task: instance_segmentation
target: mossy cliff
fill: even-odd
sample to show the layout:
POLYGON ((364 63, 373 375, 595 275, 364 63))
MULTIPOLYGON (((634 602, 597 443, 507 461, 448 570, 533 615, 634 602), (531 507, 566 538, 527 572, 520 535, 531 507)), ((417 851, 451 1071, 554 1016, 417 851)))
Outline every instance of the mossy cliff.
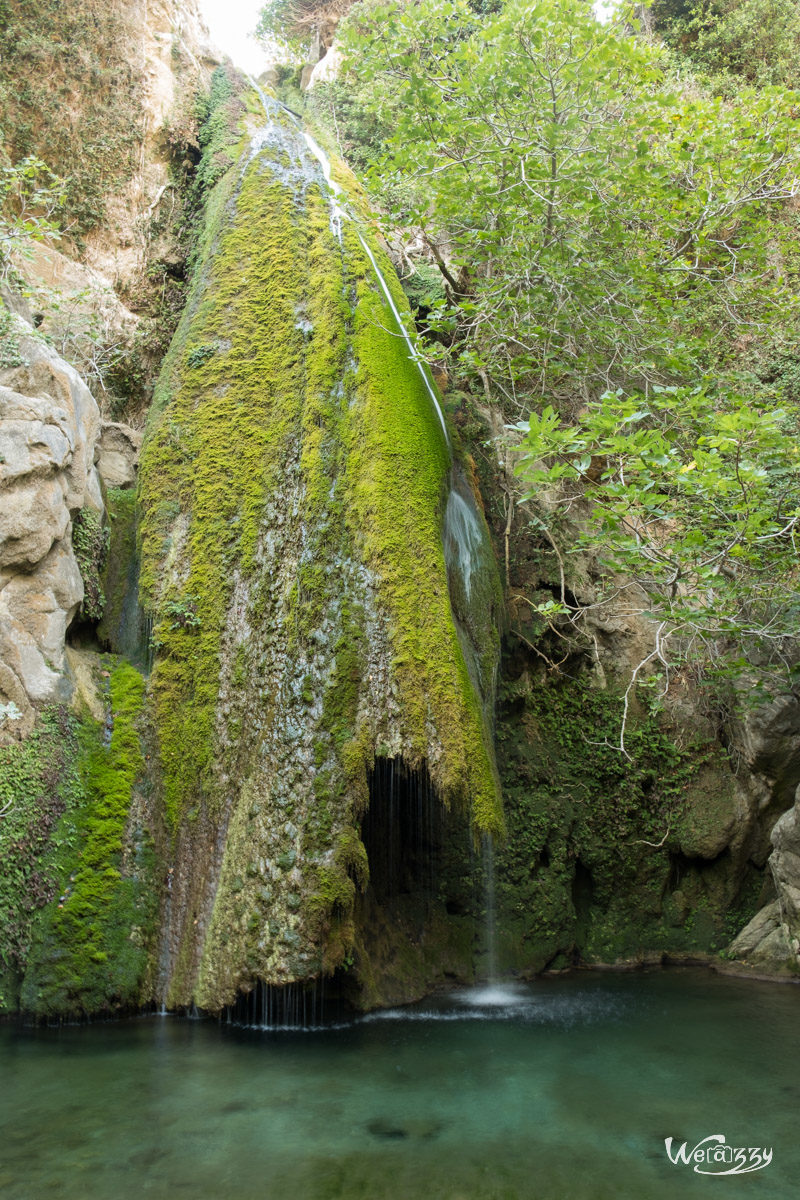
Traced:
POLYGON ((0 892, 0 1009, 17 1009, 45 1017, 135 1009, 149 999, 152 982, 147 965, 153 960, 159 892, 155 886, 155 839, 147 822, 141 786, 146 759, 139 736, 145 683, 138 671, 127 663, 107 658, 97 663, 96 673, 105 686, 106 720, 98 723, 85 710, 79 718, 62 708, 44 713, 28 741, 0 750, 0 802, 6 813, 0 829, 0 851, 7 866, 0 892))
MULTIPOLYGON (((412 362, 352 222, 346 222, 338 242, 320 169, 291 115, 271 105, 266 127, 240 145, 240 157, 211 192, 193 289, 158 385, 140 464, 141 590, 154 622, 155 659, 150 694, 158 757, 157 772, 169 841, 161 991, 170 1003, 217 1009, 259 979, 274 985, 329 972, 349 958, 355 941, 354 904, 370 873, 359 825, 369 802, 369 773, 376 759, 402 760, 406 771, 428 771, 439 805, 467 810, 475 833, 501 830, 502 814, 480 687, 473 683, 453 616, 443 544, 443 523, 451 473, 450 450, 418 367, 412 362)), ((478 684, 490 689, 498 652, 495 569, 484 564, 483 610, 469 622, 478 684)), ((375 249, 399 306, 407 307, 387 260, 375 249)))
POLYGON ((626 740, 627 758, 617 748, 623 701, 619 688, 598 688, 589 671, 549 679, 533 670, 510 676, 520 657, 508 661, 498 721, 499 757, 509 818, 509 838, 497 859, 501 965, 530 973, 580 962, 605 963, 658 960, 664 955, 678 958, 720 952, 756 908, 763 881, 753 829, 747 829, 725 751, 699 728, 694 739, 665 718, 643 712, 631 721, 626 740))

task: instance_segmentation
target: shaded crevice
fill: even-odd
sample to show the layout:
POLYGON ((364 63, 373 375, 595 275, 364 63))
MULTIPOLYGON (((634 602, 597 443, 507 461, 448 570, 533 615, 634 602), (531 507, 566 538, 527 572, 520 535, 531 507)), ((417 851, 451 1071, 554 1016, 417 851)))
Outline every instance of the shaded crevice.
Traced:
POLYGON ((370 880, 365 892, 357 897, 354 914, 356 942, 355 972, 350 978, 353 1001, 361 1008, 413 1001, 445 983, 474 981, 478 912, 483 897, 475 881, 479 870, 467 811, 445 808, 433 784, 426 763, 412 769, 403 759, 377 758, 368 776, 370 804, 362 820, 361 835, 369 863, 370 880))
POLYGON ((361 835, 367 854, 370 872, 369 890, 374 901, 383 906, 395 907, 409 898, 428 903, 435 893, 441 872, 444 826, 443 809, 425 763, 417 770, 409 769, 402 759, 377 758, 368 778, 370 802, 362 822, 361 835))
POLYGON ((278 985, 258 980, 250 992, 240 992, 232 1005, 226 1006, 220 1014, 220 1021, 226 1024, 267 1029, 309 1029, 332 1025, 353 1019, 357 1012, 345 998, 346 984, 343 972, 337 971, 332 976, 278 985))
POLYGON ((571 894, 575 915, 575 937, 576 949, 583 947, 586 941, 591 922, 591 909, 594 901, 595 891, 594 880, 590 869, 579 859, 575 865, 575 872, 573 877, 571 894))
POLYGON ((66 631, 65 640, 66 646, 79 650, 100 653, 106 648, 101 641, 98 632, 98 620, 76 616, 66 631))

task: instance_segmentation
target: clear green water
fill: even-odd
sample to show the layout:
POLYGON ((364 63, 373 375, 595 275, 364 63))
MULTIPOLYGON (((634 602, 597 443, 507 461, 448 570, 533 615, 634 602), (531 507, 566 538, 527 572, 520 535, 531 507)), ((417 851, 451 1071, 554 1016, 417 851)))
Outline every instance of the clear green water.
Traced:
POLYGON ((6 1200, 125 1200, 142 1197, 204 1200, 596 1200, 604 1198, 755 1197, 773 1200, 798 1196, 800 1165, 800 988, 724 979, 709 973, 676 970, 650 974, 576 977, 536 983, 509 1010, 477 1010, 454 999, 365 1020, 347 1028, 309 1033, 266 1033, 158 1017, 57 1030, 0 1027, 0 1195, 6 1200), (667 1161, 664 1136, 695 1142, 718 1131, 734 1145, 773 1147, 773 1163, 754 1175, 705 1179, 667 1161))

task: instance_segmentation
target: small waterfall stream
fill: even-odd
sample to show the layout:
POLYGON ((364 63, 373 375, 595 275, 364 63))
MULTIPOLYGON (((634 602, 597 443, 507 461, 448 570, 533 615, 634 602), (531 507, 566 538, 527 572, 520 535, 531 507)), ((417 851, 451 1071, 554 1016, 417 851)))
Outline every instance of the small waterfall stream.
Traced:
POLYGON ((468 502, 455 488, 451 487, 445 512, 444 535, 445 552, 448 569, 457 571, 463 581, 466 600, 470 600, 472 575, 479 562, 479 553, 484 535, 475 509, 468 502))
MULTIPOLYGON (((359 241, 369 260, 384 297, 392 313, 400 335, 406 343, 411 360, 415 363, 437 414, 449 453, 452 447, 443 412, 426 363, 419 354, 394 300, 387 281, 370 246, 358 226, 358 222, 353 213, 342 200, 345 194, 343 189, 332 177, 332 165, 326 153, 309 133, 302 129, 302 124, 299 118, 277 100, 272 100, 250 79, 261 100, 267 119, 271 122, 275 108, 288 115, 299 125, 309 151, 320 166, 328 192, 328 199, 331 212, 331 229, 340 246, 342 245, 342 228, 344 220, 352 222, 359 241)), ((254 151, 261 147, 261 130, 253 138, 254 151)))
POLYGON ((485 936, 487 955, 487 982, 490 988, 496 984, 497 976, 496 919, 496 899, 494 849, 493 839, 489 834, 483 837, 483 862, 485 881, 485 936))
MULTIPOLYGON (((427 364, 420 354, 396 304, 387 280, 370 245, 359 227, 359 220, 346 203, 344 189, 332 178, 332 164, 327 154, 311 135, 303 129, 301 119, 279 101, 271 98, 251 79, 251 83, 259 96, 268 122, 267 129, 279 131, 278 114, 289 117, 298 128, 312 157, 319 165, 327 191, 332 231, 341 247, 343 222, 350 222, 369 261, 384 298, 393 316, 399 334, 405 341, 410 359, 415 363, 438 418, 451 462, 449 488, 443 523, 443 541, 450 585, 451 604, 460 642, 473 684, 485 700, 487 720, 491 723, 489 712, 493 707, 495 679, 485 678, 480 666, 470 609, 474 582, 479 572, 492 564, 486 529, 478 513, 472 488, 459 464, 453 461, 452 445, 439 397, 427 364)), ((252 144, 254 154, 264 143, 264 129, 254 135, 252 144)))

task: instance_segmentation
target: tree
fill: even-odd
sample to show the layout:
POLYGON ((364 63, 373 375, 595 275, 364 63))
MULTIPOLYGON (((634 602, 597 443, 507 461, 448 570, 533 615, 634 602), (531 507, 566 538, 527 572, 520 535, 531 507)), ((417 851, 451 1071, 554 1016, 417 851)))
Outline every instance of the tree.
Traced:
POLYGON ((337 23, 351 7, 353 0, 270 0, 261 10, 255 34, 256 38, 272 48, 276 46, 285 48, 292 57, 305 55, 311 46, 309 61, 317 61, 325 50, 330 46, 337 23))
POLYGON ((602 574, 596 604, 605 604, 622 586, 639 612, 653 618, 654 648, 633 671, 632 689, 646 667, 700 658, 734 671, 746 662, 793 671, 800 604, 795 540, 800 500, 796 411, 775 401, 789 386, 769 364, 797 344, 800 228, 789 203, 798 195, 798 95, 780 88, 742 89, 725 98, 675 70, 661 45, 634 37, 631 9, 603 26, 582 0, 511 1, 498 12, 484 17, 463 0, 423 0, 405 9, 393 4, 356 9, 349 20, 351 69, 371 86, 375 113, 394 115, 380 170, 406 182, 407 207, 398 219, 420 226, 445 279, 447 298, 427 319, 451 338, 452 356, 461 375, 477 374, 523 436, 520 468, 529 501, 560 561, 562 594, 544 615, 580 626, 585 611, 568 601, 564 578, 570 545, 560 544, 540 498, 544 487, 571 516, 570 541, 592 552, 602 574))
POLYGON ((582 402, 600 389, 675 383, 714 364, 716 349, 697 326, 702 305, 714 308, 717 337, 753 319, 754 291, 758 291, 756 319, 765 321, 790 299, 788 290, 779 297, 761 286, 768 267, 769 216, 777 203, 796 194, 796 98, 781 91, 748 93, 732 102, 666 86, 662 52, 631 37, 627 15, 601 26, 584 0, 544 0, 533 6, 514 0, 487 19, 462 0, 424 0, 406 9, 393 5, 356 10, 350 19, 350 64, 361 81, 371 80, 374 109, 392 108, 395 127, 379 169, 412 184, 407 210, 398 216, 421 226, 450 291, 438 314, 438 330, 451 336, 460 370, 488 374, 518 416, 531 389, 565 402, 582 402))
POLYGON ((757 86, 781 85, 793 88, 800 86, 800 8, 795 0, 662 0, 656 0, 652 11, 656 26, 678 53, 689 58, 695 66, 709 75, 718 90, 734 92, 740 79, 757 86))
MULTIPOLYGON (((603 573, 596 604, 601 606, 624 590, 633 608, 656 622, 653 650, 635 667, 626 694, 624 711, 642 670, 653 662, 668 678, 675 663, 695 658, 730 674, 755 664, 761 673, 776 668, 793 679, 797 663, 797 632, 800 627, 800 579, 797 536, 800 519, 800 459, 796 414, 755 409, 740 397, 709 395, 700 388, 654 388, 646 397, 607 393, 589 405, 576 426, 564 426, 550 405, 517 427, 524 433, 518 469, 533 501, 546 489, 556 489, 555 507, 575 511, 585 533, 572 544, 572 551, 591 550, 603 573)), ((566 601, 562 579, 561 604, 550 605, 549 620, 562 616, 579 625, 584 612, 566 601)), ((624 750, 624 719, 619 747, 624 750)))
POLYGON ((62 236, 56 219, 64 200, 65 184, 40 159, 30 156, 13 165, 0 166, 0 280, 6 281, 13 272, 13 258, 15 253, 24 253, 27 240, 54 240, 62 236))

